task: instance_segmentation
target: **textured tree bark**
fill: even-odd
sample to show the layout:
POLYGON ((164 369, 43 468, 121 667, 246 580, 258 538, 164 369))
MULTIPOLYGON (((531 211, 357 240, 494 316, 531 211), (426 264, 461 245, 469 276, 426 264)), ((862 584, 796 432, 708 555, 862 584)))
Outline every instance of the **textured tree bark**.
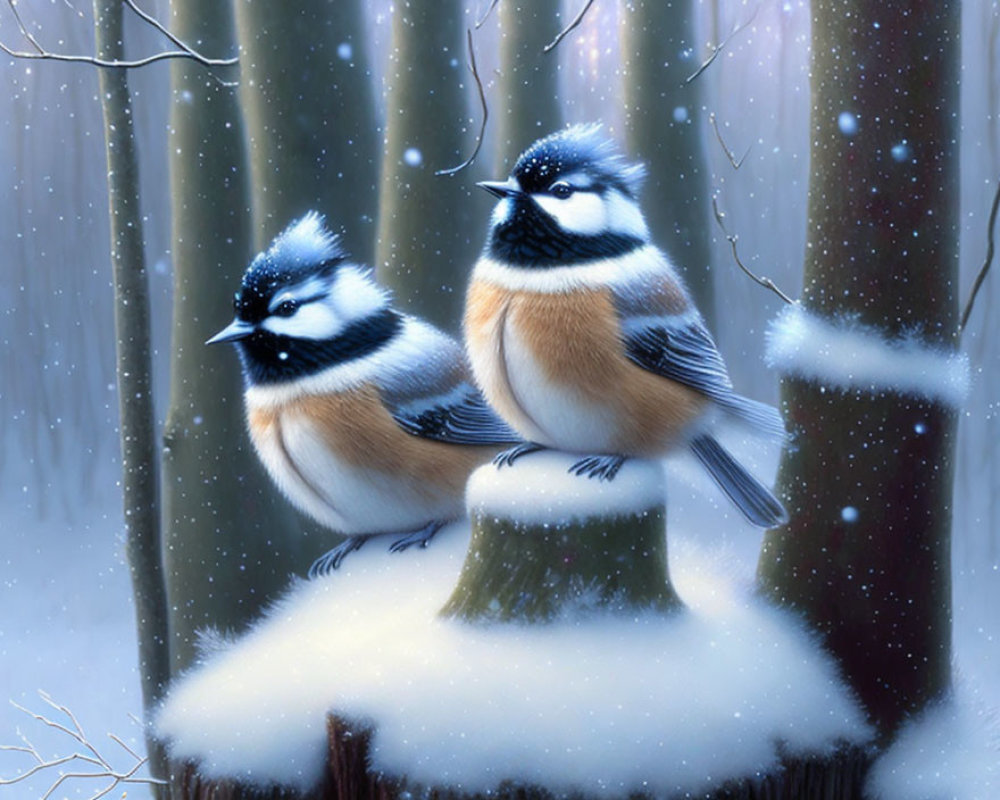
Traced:
MULTIPOLYGON (((788 378, 783 381, 783 401, 798 444, 784 455, 777 480, 792 521, 766 534, 758 571, 760 589, 779 603, 798 609, 823 636, 883 737, 891 735, 906 718, 946 690, 950 677, 950 537, 955 411, 891 392, 834 392, 814 382, 788 378)), ((958 232, 958 147, 957 143, 959 3, 924 4, 899 0, 876 5, 848 0, 826 0, 813 4, 811 176, 803 306, 823 316, 852 316, 891 335, 913 334, 943 348, 955 347, 958 232)))
MULTIPOLYGON (((264 474, 246 436, 238 358, 230 347, 206 347, 204 342, 231 319, 231 298, 252 252, 248 181, 240 111, 235 89, 213 79, 204 67, 185 60, 173 62, 169 158, 172 206, 172 245, 174 285, 170 401, 164 432, 163 483, 165 562, 170 603, 171 665, 175 675, 189 666, 196 655, 196 632, 207 627, 238 631, 287 585, 289 574, 304 571, 310 562, 295 515, 264 474)), ((204 53, 221 58, 236 51, 231 4, 220 0, 175 0, 171 5, 172 30, 184 41, 195 42, 204 53)), ((236 70, 215 70, 218 79, 236 79, 236 70)))
MULTIPOLYGON (((167 610, 161 551, 160 504, 158 478, 158 461, 151 380, 150 316, 148 283, 143 246, 143 225, 139 199, 139 175, 128 79, 125 70, 103 69, 99 74, 106 142, 112 266, 115 297, 115 326, 123 493, 127 556, 132 580, 139 642, 139 665, 144 708, 147 712, 159 701, 169 678, 167 610)), ((94 0, 96 50, 98 57, 116 61, 124 58, 122 4, 116 0, 94 0)), ((166 758, 162 745, 147 733, 146 741, 153 777, 166 775, 166 758)))
POLYGON ((255 247, 261 250, 291 219, 313 209, 326 215, 333 230, 341 229, 347 250, 362 263, 372 263, 376 208, 377 160, 375 107, 361 0, 301 0, 295 3, 239 1, 235 3, 241 62, 240 90, 247 129, 252 174, 255 247))
POLYGON ((473 187, 479 173, 478 164, 452 175, 435 175, 435 171, 456 166, 466 159, 475 141, 464 90, 468 73, 462 4, 454 0, 411 0, 394 8, 390 54, 386 77, 386 128, 383 146, 375 272, 380 282, 394 289, 400 306, 452 331, 458 328, 467 275, 484 240, 490 203, 486 193, 473 187))
POLYGON ((557 0, 533 0, 533 2, 501 2, 497 10, 500 20, 500 73, 498 80, 499 103, 494 103, 494 111, 497 115, 497 178, 509 173, 518 155, 536 139, 559 129, 563 123, 562 107, 558 97, 559 52, 545 53, 542 49, 557 36, 561 27, 559 14, 562 4, 557 0))
POLYGON ((709 188, 709 169, 705 152, 701 79, 685 82, 696 68, 697 58, 684 59, 683 52, 701 52, 696 45, 694 2, 664 2, 660 0, 632 0, 623 6, 619 32, 621 56, 624 63, 625 134, 629 153, 647 163, 648 176, 643 207, 654 240, 663 247, 679 269, 710 329, 715 329, 715 296, 711 267, 709 188))
MULTIPOLYGON (((586 794, 558 795, 542 788, 503 783, 488 795, 408 786, 403 782, 389 779, 370 770, 368 761, 371 733, 363 729, 352 730, 350 726, 330 718, 328 725, 330 756, 327 774, 322 785, 309 794, 299 794, 278 788, 258 790, 230 782, 205 781, 190 766, 177 770, 173 790, 173 800, 413 800, 417 798, 424 800, 591 800, 586 794)), ((719 790, 702 795, 707 800, 864 800, 863 786, 872 754, 858 748, 846 748, 828 757, 807 759, 787 759, 776 773, 749 777, 745 780, 730 782, 719 790)), ((654 800, 650 795, 641 792, 622 796, 620 800, 654 800)), ((655 800, 682 800, 681 796, 666 798, 658 796, 655 800)))

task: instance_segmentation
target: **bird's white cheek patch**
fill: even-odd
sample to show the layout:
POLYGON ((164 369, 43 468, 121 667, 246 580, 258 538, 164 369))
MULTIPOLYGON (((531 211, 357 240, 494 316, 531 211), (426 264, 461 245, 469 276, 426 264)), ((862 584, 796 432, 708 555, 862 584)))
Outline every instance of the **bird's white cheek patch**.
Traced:
POLYGON ((510 218, 512 210, 512 202, 510 198, 502 198, 496 205, 492 213, 491 226, 495 227, 504 223, 510 218))
POLYGON ((638 205, 617 190, 608 191, 607 202, 607 226, 611 231, 645 241, 649 238, 648 228, 638 205))
POLYGON ((541 209, 553 217, 563 230, 582 235, 595 235, 606 231, 608 220, 604 203, 598 193, 579 191, 564 199, 542 194, 531 195, 541 209))
POLYGON ((269 316, 261 326, 274 334, 303 339, 324 340, 337 335, 344 329, 344 323, 325 302, 313 302, 301 306, 293 316, 287 317, 269 316))

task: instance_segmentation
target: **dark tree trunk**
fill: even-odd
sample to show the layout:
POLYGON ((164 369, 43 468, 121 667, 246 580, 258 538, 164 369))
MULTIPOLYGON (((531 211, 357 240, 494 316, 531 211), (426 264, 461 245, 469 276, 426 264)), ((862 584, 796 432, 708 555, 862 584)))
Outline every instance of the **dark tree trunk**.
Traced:
POLYGON ((467 53, 462 4, 456 0, 412 0, 393 9, 391 54, 386 73, 386 127, 383 149, 376 260, 378 281, 394 289, 400 306, 452 331, 457 328, 468 274, 485 237, 488 203, 487 194, 474 187, 478 168, 469 168, 452 175, 436 175, 435 171, 455 167, 468 157, 475 141, 464 88, 471 79, 466 69, 467 53))
MULTIPOLYGON (((783 457, 778 486, 792 517, 789 525, 766 534, 759 567, 760 588, 776 601, 801 611, 822 635, 883 736, 946 689, 950 675, 950 537, 955 411, 890 391, 841 393, 801 379, 785 378, 782 399, 797 442, 783 457)), ((808 311, 827 317, 850 315, 893 336, 915 331, 928 343, 953 348, 956 317, 958 202, 958 96, 959 4, 953 1, 865 3, 852 0, 822 0, 813 4, 811 180, 803 304, 808 311)))
MULTIPOLYGON (((294 513, 263 473, 246 435, 238 359, 230 347, 206 347, 204 342, 231 318, 231 299, 252 251, 248 185, 240 112, 235 89, 213 79, 205 68, 187 60, 173 64, 169 154, 172 205, 174 294, 170 402, 164 433, 164 539, 170 609, 172 673, 188 668, 195 656, 198 629, 239 630, 287 585, 289 573, 303 571, 309 562, 294 513)), ((171 28, 183 41, 196 42, 204 54, 221 58, 235 51, 232 8, 228 0, 173 0, 171 28)), ((218 79, 235 79, 235 70, 215 69, 218 79)))
MULTIPOLYGON (((132 579, 139 643, 139 666, 144 708, 148 713, 161 698, 169 677, 167 611, 161 549, 158 455, 151 380, 150 315, 148 282, 143 245, 143 220, 140 207, 138 166, 131 103, 126 70, 102 69, 99 76, 105 124, 112 264, 115 298, 115 326, 123 493, 127 556, 132 579)), ((94 0, 96 51, 100 58, 121 61, 124 57, 122 4, 117 0, 94 0)), ((152 775, 162 778, 166 772, 166 761, 161 744, 147 734, 146 738, 152 775)))
POLYGON ((559 51, 545 53, 543 48, 558 35, 561 27, 559 15, 561 4, 560 0, 533 0, 529 3, 504 0, 498 7, 500 22, 500 74, 498 78, 499 103, 493 103, 493 110, 497 115, 497 178, 509 173, 518 155, 536 139, 559 129, 563 123, 562 107, 558 97, 559 51))
POLYGON ((342 230, 346 249, 360 262, 371 264, 377 200, 376 189, 378 171, 375 108, 361 0, 299 0, 295 3, 235 0, 241 62, 240 91, 244 109, 251 164, 255 247, 261 249, 294 218, 312 209, 326 215, 333 231, 342 230))
POLYGON ((696 66, 680 55, 687 50, 697 52, 694 20, 695 10, 693 1, 633 0, 623 8, 620 29, 621 56, 624 64, 625 135, 630 154, 646 163, 649 170, 643 207, 654 241, 661 245, 680 269, 698 307, 711 329, 715 329, 715 297, 711 267, 711 212, 709 206, 709 171, 704 144, 702 78, 686 83, 696 66))

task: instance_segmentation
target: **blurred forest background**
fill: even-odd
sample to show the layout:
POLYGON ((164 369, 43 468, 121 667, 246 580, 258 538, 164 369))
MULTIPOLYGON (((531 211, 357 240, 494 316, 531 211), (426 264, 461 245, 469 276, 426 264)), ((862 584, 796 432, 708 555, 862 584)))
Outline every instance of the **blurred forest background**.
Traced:
MULTIPOLYGON (((157 424, 167 443, 164 498, 168 571, 183 572, 186 561, 219 578, 217 585, 192 587, 173 650, 177 665, 190 663, 201 598, 229 582, 222 573, 269 561, 276 580, 325 549, 315 540, 306 555, 278 553, 267 526, 294 524, 285 505, 266 501, 225 449, 199 464, 197 481, 184 463, 206 419, 229 419, 229 443, 243 447, 236 361, 231 352, 203 354, 199 344, 230 319, 232 291, 250 256, 296 215, 315 207, 409 307, 456 331, 466 276, 484 239, 491 202, 474 181, 505 176, 520 149, 564 123, 598 121, 652 170, 643 203, 655 237, 687 271, 740 391, 770 403, 778 400, 777 377, 763 366, 764 330, 784 304, 740 273, 708 203, 714 193, 745 262, 797 298, 801 289, 809 160, 809 7, 805 1, 703 0, 679 23, 665 4, 596 1, 578 27, 548 54, 540 52, 581 8, 576 2, 501 3, 477 29, 490 4, 443 1, 302 2, 303 14, 293 21, 280 4, 198 2, 156 0, 142 7, 207 57, 240 56, 239 72, 182 61, 128 71, 141 183, 141 219, 152 306, 153 397, 157 424), (469 29, 490 115, 475 163, 450 175, 434 174, 462 164, 474 150, 482 116, 476 83, 469 72, 466 33, 469 29), (235 529, 192 545, 181 517, 203 514, 217 530, 253 518, 256 532, 235 529), (690 169, 670 173, 657 143, 669 136, 673 147, 691 147, 690 169), (216 496, 227 480, 230 509, 204 508, 198 492, 216 496), (204 380, 219 382, 211 405, 190 400, 204 380), (655 68, 660 58, 671 77, 668 89, 655 68)), ((22 678, 55 669, 86 676, 107 659, 115 676, 133 662, 121 630, 83 665, 53 658, 77 630, 128 601, 121 556, 123 538, 106 161, 98 71, 90 65, 0 57, 0 203, 0 536, 0 609, 32 607, 33 630, 0 610, 0 687, 20 699, 36 689, 22 678)), ((1000 280, 988 278, 962 341, 973 367, 973 387, 959 425, 953 546, 957 654, 968 672, 996 676, 1000 660, 1000 349, 1000 280)), ((988 216, 1000 169, 1000 11, 996 3, 974 2, 962 6, 960 303, 964 301, 986 252, 988 216)), ((94 53, 93 11, 81 0, 17 3, 26 29, 50 52, 94 53)), ((125 55, 135 59, 174 47, 154 27, 126 11, 125 55)), ((10 5, 0 3, 0 41, 30 51, 10 5)), ((263 600, 257 588, 234 589, 235 616, 263 600)))

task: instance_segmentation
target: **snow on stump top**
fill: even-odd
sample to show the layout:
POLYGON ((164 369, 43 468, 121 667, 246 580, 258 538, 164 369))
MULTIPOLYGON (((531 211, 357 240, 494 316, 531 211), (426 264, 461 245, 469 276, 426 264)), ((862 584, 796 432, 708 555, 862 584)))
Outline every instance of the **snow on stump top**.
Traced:
POLYGON ((571 474, 568 470, 580 456, 548 451, 527 456, 508 467, 498 468, 491 464, 479 468, 470 478, 466 499, 472 530, 468 552, 456 588, 440 613, 467 622, 545 622, 593 611, 659 610, 665 612, 684 607, 670 582, 667 564, 665 488, 661 463, 637 459, 627 460, 613 481, 601 481, 571 474))

